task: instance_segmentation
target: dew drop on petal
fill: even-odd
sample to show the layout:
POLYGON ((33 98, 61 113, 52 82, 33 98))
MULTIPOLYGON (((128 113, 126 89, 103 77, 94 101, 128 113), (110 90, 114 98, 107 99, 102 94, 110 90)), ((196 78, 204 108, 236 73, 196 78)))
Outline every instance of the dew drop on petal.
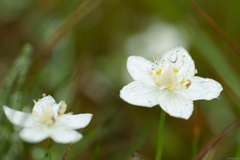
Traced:
POLYGON ((177 54, 172 54, 170 58, 171 62, 172 63, 176 63, 177 61, 177 54))

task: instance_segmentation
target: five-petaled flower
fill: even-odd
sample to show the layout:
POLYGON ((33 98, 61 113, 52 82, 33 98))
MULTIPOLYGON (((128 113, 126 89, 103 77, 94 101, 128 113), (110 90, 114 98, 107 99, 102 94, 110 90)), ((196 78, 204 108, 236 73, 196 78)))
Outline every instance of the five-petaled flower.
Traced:
POLYGON ((149 107, 152 107, 158 104, 160 105, 162 109, 172 116, 180 118, 188 119, 191 115, 193 111, 193 101, 202 99, 209 100, 213 99, 218 97, 223 89, 221 85, 216 81, 211 79, 194 76, 197 72, 194 62, 191 57, 185 49, 181 47, 179 47, 166 52, 160 59, 158 54, 153 56, 154 60, 153 62, 147 60, 141 57, 137 56, 129 56, 127 63, 127 68, 134 81, 124 87, 120 92, 120 97, 127 102, 134 105, 149 107))
POLYGON ((71 113, 65 114, 67 104, 63 101, 57 104, 53 98, 49 95, 42 98, 42 99, 35 103, 31 115, 30 113, 26 113, 19 111, 14 110, 6 106, 3 107, 5 113, 9 120, 15 125, 19 126, 24 127, 20 132, 20 137, 25 141, 31 143, 36 143, 41 141, 49 137, 54 141, 58 143, 70 143, 79 141, 82 137, 81 134, 74 130, 75 129, 83 128, 88 125, 92 117, 92 114, 82 114, 72 115, 71 113))

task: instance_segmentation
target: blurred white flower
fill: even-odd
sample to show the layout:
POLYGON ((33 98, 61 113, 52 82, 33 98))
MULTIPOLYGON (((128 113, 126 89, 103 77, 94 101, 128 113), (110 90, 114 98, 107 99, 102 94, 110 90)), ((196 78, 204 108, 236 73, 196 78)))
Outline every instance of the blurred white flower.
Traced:
POLYGON ((20 132, 20 137, 25 141, 31 143, 36 143, 41 141, 49 137, 54 141, 58 143, 70 143, 79 141, 82 137, 82 135, 73 129, 85 128, 88 125, 93 115, 88 113, 86 114, 82 114, 72 115, 71 113, 65 114, 67 104, 63 101, 57 104, 53 98, 49 95, 44 97, 40 100, 38 102, 34 101, 35 103, 31 115, 30 113, 26 113, 19 111, 14 110, 6 106, 3 106, 4 111, 9 120, 15 125, 22 127, 24 127, 20 132))
POLYGON ((179 47, 166 52, 160 60, 159 55, 153 56, 154 60, 153 62, 147 60, 141 57, 137 56, 129 56, 127 63, 127 68, 134 81, 124 87, 120 92, 120 97, 127 102, 131 104, 136 105, 148 107, 152 107, 158 104, 160 105, 162 109, 172 116, 175 117, 187 119, 191 116, 193 109, 193 100, 199 100, 201 99, 210 100, 218 97, 223 88, 219 83, 211 79, 194 76, 197 72, 195 68, 194 62, 191 57, 185 49, 181 47, 179 47))
POLYGON ((127 40, 125 47, 125 52, 129 54, 136 53, 141 56, 147 57, 150 54, 156 53, 160 53, 160 54, 175 47, 176 46, 184 46, 186 49, 188 46, 188 40, 186 35, 179 29, 181 27, 176 27, 176 25, 167 24, 167 23, 162 22, 156 21, 158 22, 153 22, 142 32, 133 35, 129 38, 127 40))

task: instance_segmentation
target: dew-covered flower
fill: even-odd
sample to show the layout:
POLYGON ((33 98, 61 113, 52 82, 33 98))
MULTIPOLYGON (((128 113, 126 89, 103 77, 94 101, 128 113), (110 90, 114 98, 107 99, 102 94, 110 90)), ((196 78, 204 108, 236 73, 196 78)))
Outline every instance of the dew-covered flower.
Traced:
POLYGON ((129 56, 127 63, 127 68, 134 81, 124 87, 120 92, 120 97, 127 102, 131 104, 141 106, 148 107, 152 107, 159 104, 163 110, 167 112, 169 115, 180 118, 188 119, 191 115, 193 111, 193 101, 202 99, 209 100, 213 99, 218 97, 223 89, 221 85, 214 80, 206 78, 202 78, 194 75, 197 73, 194 62, 191 57, 185 49, 181 47, 179 47, 166 52, 161 58, 157 55, 153 56, 154 61, 148 61, 142 57, 136 56, 129 56))
POLYGON ((73 115, 70 113, 64 114, 67 107, 66 102, 62 101, 57 104, 53 98, 49 95, 44 97, 37 102, 36 101, 31 114, 30 113, 26 113, 19 111, 14 110, 6 106, 3 106, 4 111, 9 120, 15 125, 19 126, 24 128, 20 132, 20 137, 25 141, 31 143, 36 143, 41 141, 49 137, 54 141, 58 143, 70 143, 79 141, 82 137, 82 135, 73 129, 85 128, 88 125, 93 115, 88 113, 84 114, 73 115))

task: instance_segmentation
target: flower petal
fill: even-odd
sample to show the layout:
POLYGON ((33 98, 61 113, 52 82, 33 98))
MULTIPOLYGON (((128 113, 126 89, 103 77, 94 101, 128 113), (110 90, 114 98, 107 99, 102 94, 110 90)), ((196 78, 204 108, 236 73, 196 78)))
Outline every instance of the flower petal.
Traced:
POLYGON ((53 97, 49 95, 50 96, 46 96, 44 97, 36 103, 35 104, 33 108, 33 112, 36 112, 36 114, 41 115, 43 111, 43 107, 44 108, 52 104, 53 105, 57 105, 53 97))
POLYGON ((191 100, 198 100, 202 99, 209 100, 216 98, 220 95, 220 93, 223 89, 221 85, 221 84, 214 80, 213 79, 203 78, 196 76, 195 76, 193 81, 189 88, 186 91, 186 93, 191 100))
POLYGON ((54 103, 54 105, 52 107, 54 115, 55 120, 56 119, 60 113, 61 107, 61 106, 63 103, 63 101, 61 101, 57 104, 58 103, 54 103))
POLYGON ((172 92, 165 89, 160 95, 158 99, 159 101, 159 103, 162 109, 170 115, 174 117, 182 118, 184 119, 188 119, 191 115, 193 111, 193 102, 188 99, 187 99, 182 95, 181 94, 172 92))
POLYGON ((147 60, 142 57, 138 56, 130 56, 127 61, 127 67, 128 71, 132 77, 135 81, 142 81, 140 82, 152 81, 152 80, 148 74, 148 70, 152 69, 151 68, 151 66, 150 61, 147 60))
POLYGON ((158 102, 159 90, 157 86, 145 86, 142 82, 136 81, 134 81, 125 86, 123 88, 120 92, 120 97, 127 102, 134 105, 149 107, 152 107, 158 104, 158 102))
POLYGON ((31 127, 35 126, 39 124, 39 122, 34 119, 31 114, 27 113, 26 113, 12 109, 6 106, 3 106, 4 113, 5 113, 7 117, 11 122, 12 123, 15 125, 23 127, 31 127))
POLYGON ((31 128, 25 128, 21 130, 19 134, 21 138, 25 141, 29 143, 36 143, 40 142, 45 139, 49 137, 51 133, 51 130, 45 125, 39 125, 39 126, 31 128))
POLYGON ((76 129, 83 128, 87 126, 91 120, 92 116, 92 114, 86 113, 87 114, 83 114, 73 115, 65 114, 61 116, 57 119, 57 123, 68 127, 72 129, 76 129))
POLYGON ((187 72, 190 79, 195 73, 195 65, 193 60, 187 51, 182 47, 177 47, 165 53, 162 57, 160 61, 160 62, 164 60, 166 62, 170 61, 173 63, 164 63, 165 65, 163 67, 163 72, 165 72, 168 68, 170 64, 171 66, 172 67, 178 69, 178 71, 177 75, 180 76, 186 76, 187 72))
POLYGON ((83 136, 79 133, 76 131, 69 128, 58 126, 60 125, 55 125, 53 128, 53 133, 52 131, 51 137, 53 140, 54 141, 58 143, 73 143, 79 141, 83 136))

